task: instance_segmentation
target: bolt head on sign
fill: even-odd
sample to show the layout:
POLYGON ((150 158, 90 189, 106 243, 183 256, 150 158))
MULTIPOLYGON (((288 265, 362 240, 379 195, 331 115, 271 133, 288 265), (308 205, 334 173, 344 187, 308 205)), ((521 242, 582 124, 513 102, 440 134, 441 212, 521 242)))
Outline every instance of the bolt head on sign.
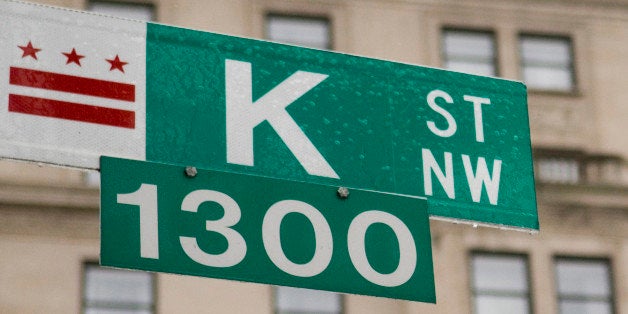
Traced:
POLYGON ((349 190, 345 187, 339 187, 337 191, 337 194, 339 198, 343 199, 347 199, 349 196, 349 190))

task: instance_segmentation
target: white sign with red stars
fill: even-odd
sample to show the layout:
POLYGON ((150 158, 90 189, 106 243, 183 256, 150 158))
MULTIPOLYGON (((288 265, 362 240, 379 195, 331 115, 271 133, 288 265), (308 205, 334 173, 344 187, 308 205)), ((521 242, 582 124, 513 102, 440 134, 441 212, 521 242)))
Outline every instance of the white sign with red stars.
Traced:
POLYGON ((98 156, 105 154, 141 160, 145 159, 145 94, 146 24, 144 23, 61 9, 52 9, 12 2, 0 2, 0 135, 0 155, 11 158, 36 161, 83 168, 98 168, 98 156))

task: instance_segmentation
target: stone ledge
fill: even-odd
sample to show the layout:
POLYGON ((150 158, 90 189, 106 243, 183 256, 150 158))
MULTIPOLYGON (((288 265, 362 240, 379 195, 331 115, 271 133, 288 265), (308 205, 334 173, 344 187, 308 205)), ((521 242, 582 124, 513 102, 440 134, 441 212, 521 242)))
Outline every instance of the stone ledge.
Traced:
POLYGON ((597 185, 591 184, 577 184, 573 185, 565 184, 557 184, 537 183, 537 200, 540 205, 563 205, 604 209, 619 209, 628 210, 628 187, 624 186, 597 185))
POLYGON ((98 188, 94 188, 73 186, 51 186, 29 185, 20 185, 0 183, 0 206, 39 207, 44 208, 48 207, 57 208, 65 208, 99 210, 100 192, 98 188))

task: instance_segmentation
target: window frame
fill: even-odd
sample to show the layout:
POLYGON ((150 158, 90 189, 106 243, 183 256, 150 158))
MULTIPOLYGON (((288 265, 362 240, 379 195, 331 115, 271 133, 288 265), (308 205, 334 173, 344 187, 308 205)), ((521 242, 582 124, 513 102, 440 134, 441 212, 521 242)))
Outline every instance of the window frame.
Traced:
POLYGON ((607 154, 588 154, 586 157, 586 179, 588 184, 615 185, 621 185, 622 180, 621 178, 622 170, 626 161, 621 157, 617 155, 607 154))
POLYGON ((621 172, 626 162, 621 156, 609 154, 593 154, 583 150, 545 147, 533 147, 533 153, 534 171, 535 181, 540 184, 557 185, 589 185, 614 186, 620 184, 621 180, 621 172), (556 180, 549 180, 545 179, 541 169, 541 164, 543 160, 559 160, 572 161, 578 166, 578 177, 576 181, 572 182, 556 180))
POLYGON ((85 6, 85 10, 91 12, 98 13, 98 11, 93 11, 93 4, 96 3, 119 4, 120 5, 139 7, 146 7, 150 8, 151 14, 150 19, 146 22, 157 21, 157 7, 154 2, 150 1, 144 1, 122 0, 87 0, 85 6))
POLYGON ((610 308, 611 314, 617 313, 616 300, 617 300, 616 296, 614 279, 613 264, 611 258, 607 257, 591 257, 585 256, 563 255, 555 255, 552 260, 555 285, 554 286, 555 297, 557 313, 561 313, 561 301, 564 300, 591 301, 601 301, 597 298, 589 298, 580 296, 568 298, 561 297, 558 284, 559 282, 557 267, 559 261, 573 261, 596 262, 602 263, 607 267, 608 273, 607 271, 608 277, 606 278, 609 290, 609 296, 608 303, 610 308))
POLYGON ((570 95, 579 95, 581 87, 577 73, 576 66, 576 36, 572 34, 562 33, 550 33, 530 31, 520 31, 517 35, 518 70, 519 74, 519 78, 528 88, 528 92, 543 94, 570 95), (544 88, 530 87, 524 79, 524 67, 525 67, 522 48, 524 38, 539 39, 551 39, 565 41, 568 43, 569 62, 568 67, 569 73, 571 80, 571 87, 567 90, 544 88))
POLYGON ((535 147, 533 150, 534 174, 536 183, 551 184, 577 185, 587 182, 587 173, 586 154, 583 150, 554 148, 535 147), (543 160, 552 160, 550 159, 572 161, 576 163, 578 169, 576 182, 562 182, 559 180, 549 180, 543 179, 543 175, 541 172, 540 165, 543 160))
POLYGON ((475 287, 475 281, 476 275, 473 268, 473 261, 475 256, 507 257, 521 258, 523 260, 525 267, 525 275, 527 286, 525 297, 528 308, 528 314, 534 314, 534 295, 532 291, 533 284, 532 283, 532 278, 529 254, 525 253, 501 251, 477 250, 473 250, 469 252, 467 265, 469 272, 469 286, 471 295, 471 303, 470 305, 471 313, 478 314, 476 304, 478 295, 501 297, 519 297, 522 295, 512 292, 500 293, 497 291, 489 291, 480 295, 475 287))
MULTIPOLYGON (((94 267, 106 269, 108 268, 101 266, 99 262, 96 262, 92 260, 88 260, 81 263, 81 268, 80 301, 80 309, 78 313, 84 314, 88 308, 87 307, 86 288, 87 290, 87 273, 89 267, 94 267)), ((149 273, 151 280, 151 290, 152 292, 151 297, 152 301, 150 307, 150 312, 153 314, 159 313, 157 305, 158 295, 157 289, 158 285, 158 278, 155 273, 149 273)), ((134 270, 110 268, 112 270, 128 271, 130 272, 134 270)))
MULTIPOLYGON (((299 46, 310 49, 328 50, 331 51, 335 48, 335 44, 333 28, 333 21, 331 17, 327 15, 321 14, 292 13, 288 12, 269 11, 264 14, 263 20, 263 35, 264 39, 269 40, 274 40, 270 38, 270 32, 268 27, 270 19, 275 18, 281 18, 324 21, 327 26, 327 30, 326 34, 327 38, 327 43, 326 47, 322 48, 299 46)), ((284 43, 282 44, 294 45, 298 45, 293 43, 284 43)))
MULTIPOLYGON (((492 43, 493 53, 491 60, 494 72, 490 77, 499 77, 501 74, 501 69, 499 65, 500 55, 499 43, 496 30, 488 28, 480 28, 457 26, 445 25, 440 28, 439 39, 440 37, 439 54, 440 64, 442 68, 446 69, 446 63, 451 59, 447 57, 445 46, 445 33, 450 32, 466 33, 471 34, 488 35, 490 38, 492 43)), ((479 74, 467 73, 473 75, 477 75, 479 74)))
MULTIPOLYGON (((271 312, 277 314, 281 313, 278 307, 278 290, 283 286, 272 286, 272 291, 271 296, 272 298, 273 312, 271 312)), ((339 300, 339 304, 340 308, 339 309, 338 314, 344 314, 345 312, 345 301, 346 299, 344 294, 342 293, 329 291, 325 291, 325 292, 338 294, 339 300)), ((312 290, 305 288, 301 288, 307 290, 312 290)), ((287 287, 290 288, 294 288, 292 287, 287 287)), ((298 312, 296 313, 300 313, 302 312, 298 312)))

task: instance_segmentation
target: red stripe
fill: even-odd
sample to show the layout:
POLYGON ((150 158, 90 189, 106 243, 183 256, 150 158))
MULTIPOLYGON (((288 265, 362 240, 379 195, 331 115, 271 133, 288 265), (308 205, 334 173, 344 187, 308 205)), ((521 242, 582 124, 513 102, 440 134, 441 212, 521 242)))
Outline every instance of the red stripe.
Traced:
POLYGON ((135 112, 131 111, 108 108, 67 102, 13 94, 9 94, 9 111, 48 117, 79 121, 112 126, 135 129, 135 112))
POLYGON ((135 86, 130 84, 101 80, 36 70, 14 67, 10 67, 10 84, 59 91, 85 95, 126 101, 135 102, 135 86))

